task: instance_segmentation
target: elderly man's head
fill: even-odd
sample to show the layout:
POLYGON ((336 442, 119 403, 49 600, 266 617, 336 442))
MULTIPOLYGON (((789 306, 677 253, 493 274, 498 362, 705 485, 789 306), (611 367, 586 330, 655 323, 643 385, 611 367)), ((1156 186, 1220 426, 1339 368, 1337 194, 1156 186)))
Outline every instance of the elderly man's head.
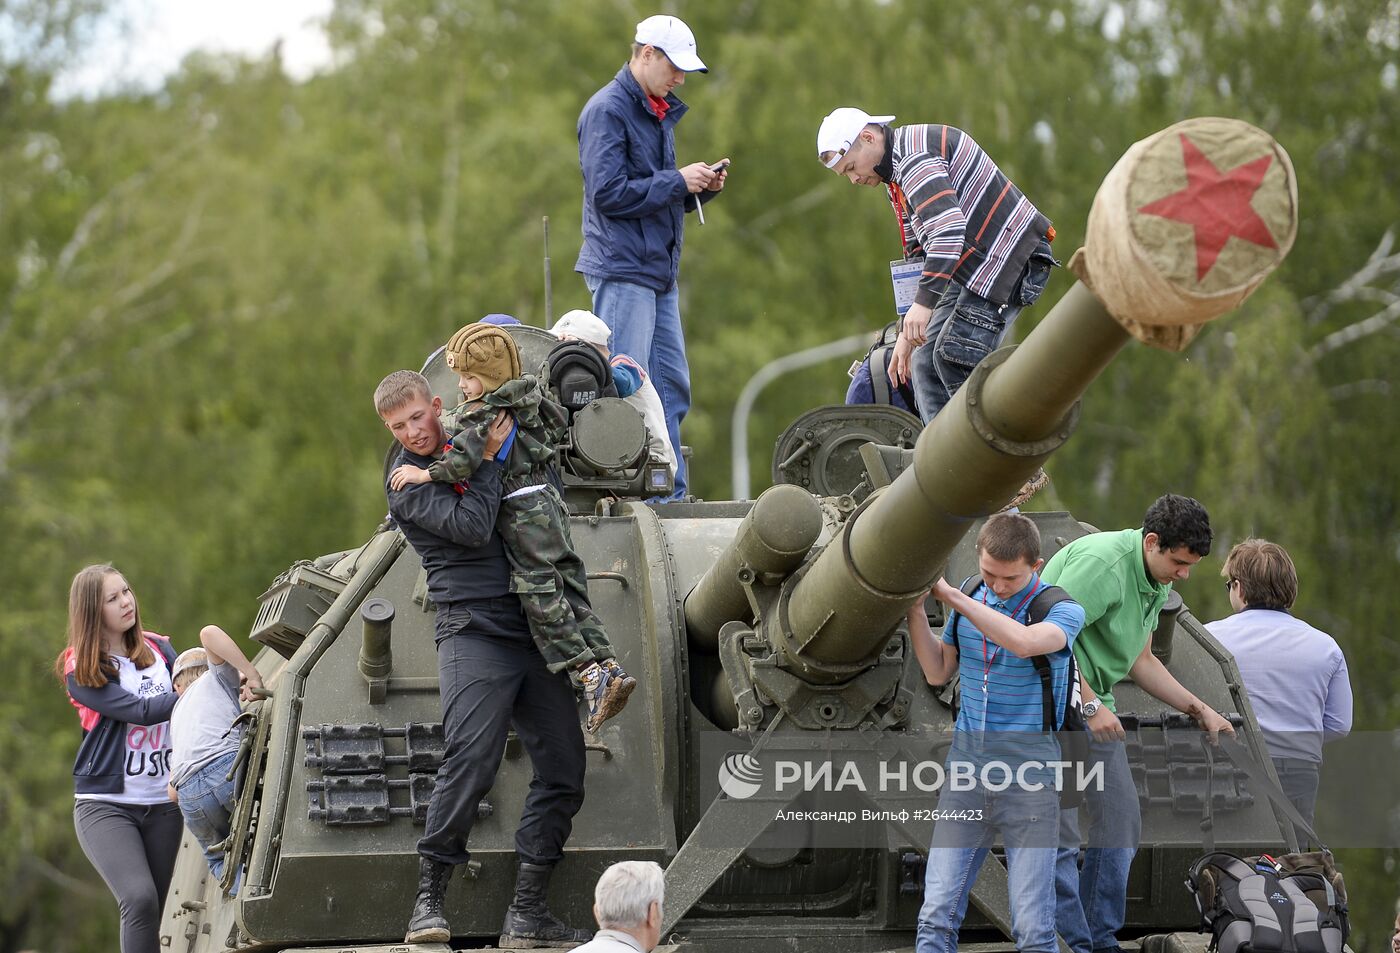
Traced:
POLYGON ((594 916, 601 928, 626 932, 639 940, 645 950, 651 950, 659 943, 664 889, 664 879, 662 869, 654 862, 626 861, 611 865, 599 879, 595 888, 594 916))

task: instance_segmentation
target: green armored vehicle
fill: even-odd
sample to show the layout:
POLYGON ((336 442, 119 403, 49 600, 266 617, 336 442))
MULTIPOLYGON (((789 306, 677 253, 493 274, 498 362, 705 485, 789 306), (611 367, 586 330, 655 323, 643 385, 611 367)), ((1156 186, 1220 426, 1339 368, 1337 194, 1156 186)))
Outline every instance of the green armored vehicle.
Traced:
MULTIPOLYGON (((927 429, 884 409, 830 408, 806 417, 779 442, 775 472, 794 475, 755 500, 647 505, 646 429, 628 405, 605 397, 579 411, 560 461, 576 545, 589 569, 591 598, 637 688, 626 709, 588 740, 587 797, 551 887, 550 906, 567 923, 590 926, 593 883, 611 862, 652 859, 667 870, 663 946, 695 951, 880 951, 912 948, 936 797, 918 783, 918 764, 940 761, 952 726, 951 690, 928 687, 909 647, 904 615, 941 572, 955 582, 976 571, 969 530, 1005 503, 1074 430, 1080 394, 1132 336, 1178 349, 1197 326, 1237 304, 1288 251, 1296 221, 1296 194, 1285 152, 1256 129, 1224 119, 1182 125, 1134 146, 1100 192, 1127 209, 1125 221, 1091 219, 1087 247, 1072 263, 1077 283, 1020 346, 995 352, 927 429), (1231 154, 1267 153, 1277 160, 1272 258, 1244 257, 1216 288, 1198 277, 1189 227, 1160 229, 1135 210, 1155 197, 1147 170, 1169 160, 1187 134, 1231 154), (1133 305, 1132 268, 1149 269, 1135 279, 1169 314, 1133 305)), ((415 891, 418 840, 443 746, 431 606, 418 557, 389 524, 355 549, 291 566, 264 595, 251 637, 267 647, 256 660, 272 695, 256 705, 240 756, 242 773, 224 884, 213 880, 192 837, 182 847, 162 925, 162 944, 179 951, 399 949, 415 891), (225 895, 240 868, 237 897, 225 895)), ((1130 882, 1126 935, 1194 934, 1198 914, 1181 881, 1201 846, 1202 809, 1211 806, 1221 848, 1276 847, 1292 838, 1264 797, 1230 766, 1208 763, 1197 730, 1130 684, 1116 691, 1132 735, 1145 828, 1130 882)), ((472 863, 449 884, 446 912, 458 947, 491 947, 513 890, 515 826, 531 776, 530 762, 513 736, 471 836, 472 863)), ((1163 614, 1152 648, 1190 691, 1233 718, 1256 760, 1269 764, 1233 662, 1178 599, 1163 614)), ((965 948, 1011 951, 1004 866, 984 865, 963 932, 965 948)), ((1047 555, 1092 528, 1067 513, 1035 513, 1047 555)), ((542 360, 553 341, 543 330, 512 328, 527 365, 542 360)), ((424 369, 439 395, 453 397, 453 378, 437 354, 424 369)))

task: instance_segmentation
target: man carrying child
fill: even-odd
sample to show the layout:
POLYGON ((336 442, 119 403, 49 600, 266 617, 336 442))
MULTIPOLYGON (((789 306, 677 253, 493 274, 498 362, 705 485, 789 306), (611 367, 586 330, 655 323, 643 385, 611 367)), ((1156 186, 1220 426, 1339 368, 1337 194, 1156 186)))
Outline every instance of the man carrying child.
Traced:
POLYGON ((487 431, 500 412, 509 412, 516 426, 500 453, 505 479, 497 526, 512 566, 511 590, 519 596, 530 624, 530 631, 551 672, 572 671, 582 684, 589 711, 587 730, 595 732, 623 707, 637 682, 619 666, 601 621, 589 605, 585 567, 571 544, 566 509, 548 471, 567 426, 567 411, 550 399, 535 375, 522 375, 517 347, 507 331, 493 325, 471 324, 457 331, 446 345, 446 363, 458 374, 463 401, 448 424, 456 433, 440 457, 427 466, 401 465, 390 476, 390 489, 434 481, 453 485, 470 479, 480 466, 487 431))
MULTIPOLYGON (((572 687, 563 672, 551 672, 531 635, 520 600, 511 590, 512 569, 498 530, 504 468, 496 459, 513 427, 509 414, 492 411, 476 469, 468 483, 425 482, 386 488, 390 514, 421 559, 433 603, 445 749, 430 801, 423 837, 418 841, 419 883, 405 942, 447 942, 452 934, 444 912, 445 891, 454 867, 469 862, 468 842, 480 800, 495 782, 508 732, 513 726, 533 764, 533 775, 514 841, 519 864, 515 897, 506 913, 500 945, 513 948, 576 946, 590 938, 588 931, 571 929, 551 915, 546 904, 548 883, 584 798, 585 751, 572 687)), ((375 409, 402 448, 397 462, 423 470, 443 457, 448 439, 439 416, 443 406, 421 374, 403 369, 387 376, 375 391, 375 409)))

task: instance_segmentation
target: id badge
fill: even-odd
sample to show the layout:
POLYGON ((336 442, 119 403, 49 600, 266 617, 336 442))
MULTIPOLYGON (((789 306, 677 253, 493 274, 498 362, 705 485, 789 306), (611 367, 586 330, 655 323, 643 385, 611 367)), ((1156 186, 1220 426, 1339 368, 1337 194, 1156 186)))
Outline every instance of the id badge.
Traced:
POLYGON ((919 282, 924 271, 924 258, 900 259, 889 262, 896 314, 902 318, 913 304, 919 282))

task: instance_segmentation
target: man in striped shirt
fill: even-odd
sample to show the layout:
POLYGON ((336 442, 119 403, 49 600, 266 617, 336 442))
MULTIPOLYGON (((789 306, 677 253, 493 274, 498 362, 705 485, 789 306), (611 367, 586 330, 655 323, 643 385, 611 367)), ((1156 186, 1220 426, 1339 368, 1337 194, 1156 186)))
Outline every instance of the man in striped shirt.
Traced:
POLYGON ((1038 211, 967 133, 947 125, 890 126, 895 116, 871 116, 859 108, 841 107, 823 119, 817 138, 818 159, 854 184, 886 188, 897 215, 905 259, 923 258, 924 266, 911 307, 905 315, 888 373, 894 386, 912 378, 921 417, 927 424, 947 403, 979 362, 1001 343, 1018 313, 1041 295, 1055 262, 1049 246, 1055 232, 1048 218, 1038 211))

